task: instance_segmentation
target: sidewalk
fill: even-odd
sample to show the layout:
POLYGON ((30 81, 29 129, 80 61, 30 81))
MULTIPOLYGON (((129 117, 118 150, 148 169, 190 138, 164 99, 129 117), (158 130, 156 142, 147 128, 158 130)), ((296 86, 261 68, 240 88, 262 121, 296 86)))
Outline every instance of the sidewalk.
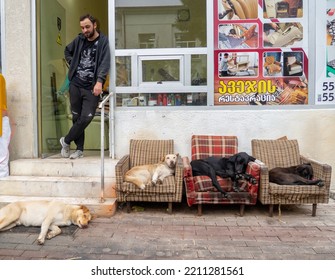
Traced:
POLYGON ((273 218, 268 217, 267 207, 260 205, 246 207, 244 217, 239 217, 239 206, 203 205, 203 216, 198 217, 196 208, 189 208, 184 201, 180 204, 174 204, 172 216, 166 213, 165 204, 151 204, 139 203, 134 205, 143 207, 142 211, 126 213, 126 207, 119 209, 112 218, 97 218, 91 222, 87 229, 80 229, 74 226, 63 228, 63 233, 51 240, 47 240, 44 246, 37 245, 36 239, 40 228, 30 228, 18 227, 6 232, 0 232, 0 260, 23 259, 60 259, 97 260, 183 259, 253 259, 257 260, 272 259, 313 259, 322 260, 326 259, 335 260, 335 201, 331 198, 329 204, 318 205, 316 218, 311 216, 312 205, 282 206, 282 218, 279 221, 277 207, 273 218))

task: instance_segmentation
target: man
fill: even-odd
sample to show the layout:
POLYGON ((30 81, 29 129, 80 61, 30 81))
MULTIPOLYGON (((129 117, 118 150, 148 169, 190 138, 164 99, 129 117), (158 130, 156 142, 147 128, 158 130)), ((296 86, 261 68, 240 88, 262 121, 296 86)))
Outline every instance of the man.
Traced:
POLYGON ((8 148, 10 143, 11 133, 11 129, 9 120, 7 107, 6 90, 6 83, 4 78, 2 74, 0 74, 0 177, 4 177, 9 176, 9 150, 8 148))
POLYGON ((62 147, 61 154, 64 158, 76 159, 82 157, 84 148, 85 129, 93 119, 99 102, 99 97, 103 90, 103 86, 110 68, 110 51, 108 39, 105 35, 98 31, 97 22, 95 18, 89 14, 80 17, 80 25, 82 33, 77 36, 69 45, 67 45, 64 52, 66 61, 69 65, 68 77, 70 82, 69 88, 72 119, 73 124, 68 133, 65 137, 61 137, 60 142, 62 147), (73 140, 76 145, 76 151, 70 155, 70 144, 73 140))
POLYGON ((229 55, 228 53, 224 53, 222 60, 221 58, 220 67, 220 75, 221 77, 225 77, 228 76, 228 62, 229 62, 233 59, 228 59, 229 55))

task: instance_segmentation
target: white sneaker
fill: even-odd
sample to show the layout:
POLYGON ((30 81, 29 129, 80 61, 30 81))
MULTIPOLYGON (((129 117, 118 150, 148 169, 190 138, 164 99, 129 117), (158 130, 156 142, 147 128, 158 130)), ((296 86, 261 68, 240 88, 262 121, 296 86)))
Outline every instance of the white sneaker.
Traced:
POLYGON ((70 159, 75 159, 84 157, 83 156, 83 151, 79 150, 76 150, 75 152, 70 155, 70 159))
POLYGON ((64 139, 66 138, 62 137, 60 139, 60 143, 62 147, 61 152, 61 156, 64 158, 69 158, 70 154, 70 145, 66 144, 64 139))

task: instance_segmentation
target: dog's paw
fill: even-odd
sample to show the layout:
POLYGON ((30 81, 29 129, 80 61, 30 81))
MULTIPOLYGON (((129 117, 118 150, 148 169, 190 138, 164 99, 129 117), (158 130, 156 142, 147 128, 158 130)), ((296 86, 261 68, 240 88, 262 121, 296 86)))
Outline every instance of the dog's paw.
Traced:
POLYGON ((43 245, 45 241, 45 239, 43 238, 39 238, 38 237, 37 242, 39 245, 43 245))
POLYGON ((249 182, 252 184, 256 184, 257 182, 258 181, 254 178, 250 178, 249 182))
POLYGON ((321 181, 317 183, 317 186, 322 187, 325 185, 323 181, 321 181))
POLYGON ((156 186, 157 182, 155 181, 151 181, 149 185, 149 186, 154 187, 156 186))
POLYGON ((51 239, 54 237, 56 237, 54 236, 56 235, 51 232, 49 232, 46 237, 46 239, 50 240, 51 239))
POLYGON ((223 198, 230 199, 231 197, 231 195, 227 193, 222 193, 223 198))
POLYGON ((143 183, 141 186, 140 184, 140 189, 144 190, 145 189, 145 185, 143 183))
POLYGON ((235 177, 237 180, 242 179, 244 179, 244 175, 242 174, 236 174, 235 177))

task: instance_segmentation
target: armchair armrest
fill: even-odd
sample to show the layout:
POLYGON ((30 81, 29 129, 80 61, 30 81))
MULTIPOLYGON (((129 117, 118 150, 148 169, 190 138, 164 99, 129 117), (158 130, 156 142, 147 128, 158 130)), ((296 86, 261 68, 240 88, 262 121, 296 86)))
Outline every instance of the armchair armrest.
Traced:
POLYGON ((125 173, 129 170, 130 161, 130 157, 129 155, 125 155, 118 161, 115 167, 116 183, 116 187, 117 189, 121 189, 122 184, 125 173))
MULTIPOLYGON (((183 180, 184 168, 182 159, 179 155, 177 161, 177 162, 175 170, 175 174, 176 190, 176 195, 179 196, 181 201, 183 186, 183 180)), ((178 200, 179 202, 179 199, 178 200)))
POLYGON ((325 185, 326 188, 330 188, 331 176, 332 168, 331 166, 327 164, 321 163, 315 160, 302 155, 300 157, 302 162, 305 163, 311 163, 312 167, 313 167, 314 177, 317 178, 321 179, 324 181, 325 185))
POLYGON ((254 162, 258 164, 260 168, 260 172, 259 177, 260 175, 259 182, 259 196, 267 196, 269 192, 269 169, 267 165, 263 162, 257 159, 257 160, 254 162))
POLYGON ((188 157, 184 157, 182 158, 184 171, 183 173, 184 181, 186 189, 186 192, 188 196, 193 197, 193 195, 195 192, 195 188, 192 171, 192 167, 191 167, 189 158, 188 157))
POLYGON ((183 176, 186 177, 193 177, 192 171, 192 167, 191 167, 189 158, 188 157, 184 157, 183 156, 182 161, 184 172, 183 176))
POLYGON ((261 164, 257 162, 249 162, 247 167, 246 172, 247 173, 254 177, 256 179, 256 183, 254 184, 253 184, 250 182, 248 182, 248 185, 249 193, 255 196, 257 196, 260 181, 261 165, 261 164))

